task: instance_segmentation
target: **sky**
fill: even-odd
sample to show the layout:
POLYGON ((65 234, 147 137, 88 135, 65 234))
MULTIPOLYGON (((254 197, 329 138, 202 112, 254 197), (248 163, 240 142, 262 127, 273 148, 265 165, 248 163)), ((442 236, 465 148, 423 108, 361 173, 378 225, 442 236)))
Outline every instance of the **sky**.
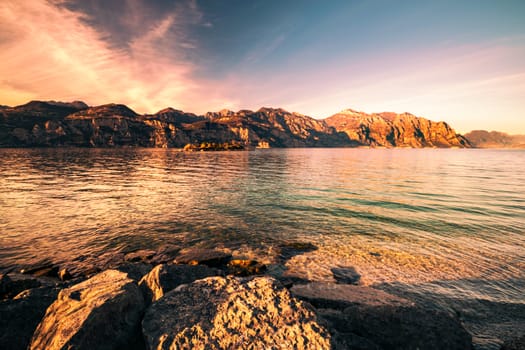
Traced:
POLYGON ((226 108, 234 110, 278 107, 323 119, 346 108, 368 112, 407 112, 436 121, 445 120, 460 132, 483 129, 525 134, 525 0, 399 0, 251 0, 159 0, 0 0, 0 104, 14 106, 34 100, 84 101, 90 105, 123 103, 140 113, 151 113, 169 107, 199 114, 226 108))

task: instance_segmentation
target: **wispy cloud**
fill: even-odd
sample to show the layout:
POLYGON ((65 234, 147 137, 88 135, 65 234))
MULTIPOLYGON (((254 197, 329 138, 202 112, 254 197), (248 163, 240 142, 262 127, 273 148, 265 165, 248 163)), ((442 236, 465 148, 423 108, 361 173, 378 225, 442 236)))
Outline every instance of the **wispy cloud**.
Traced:
POLYGON ((286 38, 286 34, 280 34, 268 42, 263 42, 259 44, 246 55, 244 61, 245 64, 251 64, 257 61, 264 59, 271 54, 276 50, 282 45, 286 38))
MULTIPOLYGON (((63 100, 84 99, 91 105, 115 101, 125 103, 142 112, 152 112, 168 105, 184 108, 193 107, 198 103, 202 87, 210 87, 210 83, 198 82, 191 76, 196 68, 194 63, 184 58, 183 49, 190 50, 196 46, 184 32, 184 21, 197 21, 201 15, 195 2, 191 1, 183 7, 179 6, 148 28, 140 18, 141 4, 135 0, 128 0, 134 14, 127 19, 133 21, 129 25, 142 26, 141 34, 133 38, 127 47, 116 47, 107 40, 111 34, 89 25, 90 20, 85 14, 66 8, 64 2, 39 0, 31 1, 4 0, 0 4, 0 74, 0 89, 1 103, 13 105, 25 102, 30 99, 59 99, 63 100)), ((222 100, 219 93, 212 91, 204 104, 222 100)))

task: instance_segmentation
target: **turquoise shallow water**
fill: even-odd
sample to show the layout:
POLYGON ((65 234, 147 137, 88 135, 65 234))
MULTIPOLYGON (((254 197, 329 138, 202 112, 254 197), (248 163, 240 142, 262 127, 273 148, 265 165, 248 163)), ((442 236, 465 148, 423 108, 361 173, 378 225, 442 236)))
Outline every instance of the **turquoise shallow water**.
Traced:
POLYGON ((355 270, 361 277, 358 283, 375 286, 462 313, 472 331, 488 344, 500 334, 525 333, 525 316, 520 316, 525 297, 525 150, 415 149, 273 149, 248 152, 185 153, 174 150, 148 149, 0 149, 0 267, 25 264, 47 258, 57 262, 67 261, 81 255, 97 255, 107 251, 127 251, 172 243, 188 246, 218 247, 238 255, 253 257, 271 264, 275 262, 276 246, 285 241, 312 242, 318 249, 293 257, 276 272, 305 279, 335 282, 333 268, 355 270))

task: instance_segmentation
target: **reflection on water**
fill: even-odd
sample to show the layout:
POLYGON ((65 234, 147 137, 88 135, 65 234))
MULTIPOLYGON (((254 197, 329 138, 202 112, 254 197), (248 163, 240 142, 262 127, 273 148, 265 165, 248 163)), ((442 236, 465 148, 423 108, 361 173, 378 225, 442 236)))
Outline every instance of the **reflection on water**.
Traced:
POLYGON ((360 276, 360 283, 381 286, 403 285, 425 295, 437 294, 444 298, 475 298, 495 302, 525 303, 523 284, 525 276, 525 152, 494 150, 425 150, 311 149, 262 150, 251 152, 186 153, 161 149, 59 149, 0 150, 0 268, 48 258, 60 263, 81 255, 96 255, 108 250, 129 250, 154 247, 171 242, 187 246, 217 246, 270 263, 275 261, 275 245, 290 240, 313 242, 320 249, 292 257, 287 263, 287 274, 314 280, 334 281, 333 269, 352 267, 360 276))

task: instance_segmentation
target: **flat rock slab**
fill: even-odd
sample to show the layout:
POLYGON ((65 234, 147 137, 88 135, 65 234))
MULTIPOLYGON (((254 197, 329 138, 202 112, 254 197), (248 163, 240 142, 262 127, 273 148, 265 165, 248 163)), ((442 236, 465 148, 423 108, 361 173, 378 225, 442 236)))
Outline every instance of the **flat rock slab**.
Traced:
POLYGON ((61 291, 56 301, 48 308, 44 317, 38 326, 33 336, 29 349, 104 349, 133 348, 141 339, 136 337, 140 330, 140 321, 145 306, 142 294, 135 282, 122 272, 114 270, 107 270, 83 282, 61 291))
POLYGON ((214 276, 219 276, 224 275, 222 271, 218 269, 200 265, 195 266, 185 265, 162 264, 155 267, 139 281, 139 285, 145 297, 147 302, 152 302, 158 300, 165 294, 180 285, 190 283, 199 279, 214 276))
POLYGON ((314 349, 330 349, 330 333, 320 324, 311 306, 294 298, 271 277, 259 277, 251 279, 241 279, 233 277, 210 277, 176 288, 154 303, 147 309, 142 325, 147 346, 151 349, 314 349))
POLYGON ((413 302, 393 295, 380 290, 368 287, 342 284, 320 283, 310 283, 306 284, 298 284, 293 286, 290 290, 293 295, 310 302, 315 306, 319 308, 330 308, 339 309, 354 305, 362 305, 372 307, 385 306, 392 306, 396 307, 407 306, 414 306, 413 302))
POLYGON ((437 349, 463 350, 472 348, 472 337, 463 327, 458 318, 443 311, 424 309, 407 300, 373 288, 339 284, 311 283, 306 285, 296 285, 291 288, 292 294, 304 300, 311 302, 317 309, 319 315, 328 321, 330 331, 334 337, 335 348, 342 349, 350 348, 369 349, 392 349, 396 350, 437 349))
POLYGON ((193 248, 181 250, 173 262, 177 264, 200 265, 206 265, 212 267, 218 267, 226 265, 232 257, 232 255, 228 253, 212 249, 204 249, 193 248))

